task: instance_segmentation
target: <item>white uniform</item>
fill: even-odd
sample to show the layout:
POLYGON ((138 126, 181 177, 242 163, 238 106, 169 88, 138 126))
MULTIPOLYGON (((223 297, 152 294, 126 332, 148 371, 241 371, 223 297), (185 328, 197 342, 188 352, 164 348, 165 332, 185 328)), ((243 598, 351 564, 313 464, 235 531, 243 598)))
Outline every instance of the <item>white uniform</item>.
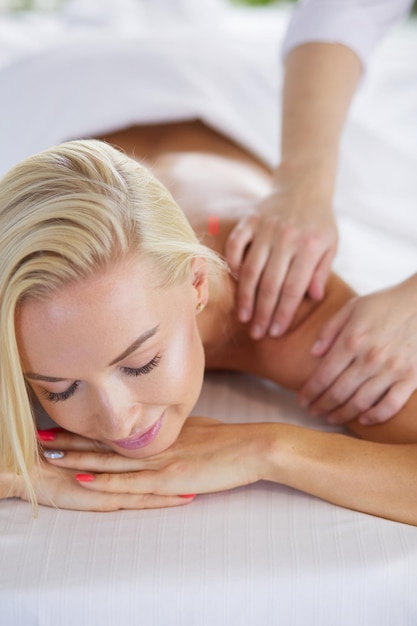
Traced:
POLYGON ((413 4, 412 0, 301 0, 296 8, 283 45, 283 58, 287 55, 290 50, 299 45, 310 42, 316 42, 341 43, 354 50, 361 60, 364 68, 375 45, 390 27, 407 14, 413 4))

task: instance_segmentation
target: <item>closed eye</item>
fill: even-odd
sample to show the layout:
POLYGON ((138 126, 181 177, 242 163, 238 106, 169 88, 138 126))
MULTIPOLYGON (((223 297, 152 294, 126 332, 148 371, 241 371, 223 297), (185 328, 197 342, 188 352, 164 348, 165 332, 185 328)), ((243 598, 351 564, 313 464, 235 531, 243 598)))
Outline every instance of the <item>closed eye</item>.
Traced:
MULTIPOLYGON (((42 393, 49 402, 58 402, 68 400, 75 392, 81 381, 76 380, 68 389, 62 392, 53 392, 46 390, 42 390, 42 393)), ((148 374, 158 365, 162 355, 157 355, 145 365, 139 368, 131 368, 125 367, 121 368, 126 375, 136 377, 148 374)))
POLYGON ((123 367, 122 369, 127 375, 136 377, 142 375, 148 374, 158 365, 162 355, 157 355, 145 365, 139 368, 133 368, 123 367))
POLYGON ((54 402, 65 401, 73 395, 79 384, 79 381, 75 381, 68 389, 62 392, 53 392, 43 389, 42 393, 48 401, 54 402))

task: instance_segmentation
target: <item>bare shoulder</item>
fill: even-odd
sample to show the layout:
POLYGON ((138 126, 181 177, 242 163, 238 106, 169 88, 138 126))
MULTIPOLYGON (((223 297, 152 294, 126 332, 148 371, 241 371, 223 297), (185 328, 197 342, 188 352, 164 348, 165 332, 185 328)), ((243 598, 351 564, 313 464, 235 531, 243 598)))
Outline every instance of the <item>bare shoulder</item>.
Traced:
POLYGON ((237 326, 237 330, 215 359, 210 360, 209 367, 237 370, 266 378, 275 382, 287 388, 295 390, 299 389, 312 373, 317 364, 317 358, 311 356, 310 351, 324 323, 346 303, 356 293, 340 278, 334 274, 328 280, 324 298, 318 302, 306 297, 302 302, 288 331, 282 337, 276 338, 267 337, 257 341, 249 337, 248 326, 242 324, 237 326))

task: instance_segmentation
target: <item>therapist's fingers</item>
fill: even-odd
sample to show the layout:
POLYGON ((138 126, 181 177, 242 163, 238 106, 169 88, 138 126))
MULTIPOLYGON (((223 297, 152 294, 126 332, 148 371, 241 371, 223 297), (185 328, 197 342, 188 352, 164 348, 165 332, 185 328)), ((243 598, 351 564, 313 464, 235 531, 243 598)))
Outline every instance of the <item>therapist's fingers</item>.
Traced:
POLYGON ((404 381, 391 385, 380 377, 374 377, 363 384, 360 388, 344 405, 340 406, 333 412, 327 416, 328 422, 332 424, 343 424, 358 418, 360 425, 371 425, 385 422, 395 415, 405 404, 413 392, 413 387, 408 381, 404 381))
MULTIPOLYGON (((382 399, 390 388, 392 381, 382 375, 378 375, 367 379, 364 383, 355 384, 355 378, 351 377, 351 393, 347 392, 346 397, 340 395, 341 400, 338 404, 335 402, 333 407, 330 406, 321 412, 326 414, 328 422, 334 424, 342 424, 357 418, 362 415, 373 407, 379 404, 382 399)), ((320 411, 319 406, 319 401, 310 406, 317 415, 320 411)), ((325 395, 329 394, 328 390, 325 395)))
POLYGON ((315 269, 308 289, 308 293, 311 298, 315 300, 320 300, 324 297, 325 287, 331 271, 332 263, 334 259, 336 251, 336 247, 324 254, 322 258, 315 269))
POLYGON ((326 392, 345 370, 349 367, 353 360, 351 354, 347 350, 336 352, 335 359, 329 353, 318 365, 312 375, 302 387, 299 391, 297 398, 299 404, 302 406, 312 405, 322 394, 326 392))
POLYGON ((326 389, 322 394, 309 405, 309 411, 311 415, 331 414, 338 415, 340 422, 355 418, 372 407, 377 402, 381 399, 394 383, 392 375, 384 368, 382 363, 376 361, 371 365, 366 359, 356 358, 351 361, 345 369, 326 389))
POLYGON ((246 249, 252 240, 256 231, 258 219, 255 215, 250 215, 244 217, 238 222, 229 235, 225 245, 225 257, 232 271, 238 271, 244 259, 246 249))
POLYGON ((341 407, 345 407, 345 412, 354 412, 352 419, 371 407, 374 402, 381 397, 382 394, 386 392, 388 381, 383 381, 381 377, 376 376, 370 380, 374 381, 372 385, 368 379, 367 374, 364 383, 364 373, 358 362, 353 361, 325 391, 313 402, 308 407, 309 412, 312 416, 334 413, 340 409, 339 414, 341 414, 341 407))
MULTIPOLYGON (((265 303, 265 295, 269 301, 272 295, 273 289, 270 284, 267 289, 259 284, 268 261, 268 257, 270 252, 269 246, 264 244, 263 240, 258 236, 248 250, 239 272, 239 281, 237 287, 237 300, 236 302, 239 320, 245 322, 253 319, 255 307, 255 301, 260 299, 265 303)), ((277 271, 276 280, 279 280, 279 273, 277 271)), ((252 320, 251 329, 255 325, 252 320)), ((274 307, 274 301, 270 305, 274 307)), ((253 337, 258 338, 255 333, 253 337)))
POLYGON ((278 301, 269 332, 271 336, 278 336, 286 332, 291 323, 296 311, 309 288, 312 277, 312 272, 319 258, 319 250, 318 246, 311 246, 307 245, 299 250, 296 249, 292 251, 293 255, 287 272, 280 290, 278 301))
MULTIPOLYGON (((291 261, 291 252, 284 249, 279 253, 276 249, 262 248, 255 242, 248 253, 243 271, 247 272, 248 280, 241 280, 239 287, 242 306, 245 297, 250 298, 254 301, 256 295, 256 304, 253 303, 254 310, 252 316, 250 330, 251 338, 260 339, 266 334, 271 323, 282 286, 291 261), (248 279, 255 267, 260 277, 255 284, 248 279), (258 270, 262 264, 262 275, 258 270), (251 292, 247 293, 250 288, 251 292)), ((275 335, 280 334, 278 329, 275 335)))
POLYGON ((383 423, 391 418, 403 408, 411 396, 415 389, 415 385, 406 380, 395 383, 378 403, 359 417, 360 424, 365 425, 371 425, 381 423, 383 423))
MULTIPOLYGON (((327 322, 311 350, 311 354, 317 357, 322 356, 314 372, 298 392, 298 401, 301 406, 306 406, 313 403, 329 388, 354 360, 356 355, 353 344, 357 340, 344 330, 351 313, 351 303, 349 302, 327 322)), ((367 378, 373 373, 368 370, 367 378)))
POLYGON ((268 254, 268 250, 264 248, 263 244, 258 237, 254 239, 258 223, 258 216, 250 215, 241 219, 232 231, 227 240, 225 246, 225 257, 231 268, 238 276, 236 303, 236 308, 238 317, 241 322, 246 323, 252 318, 257 286, 259 278, 263 270, 268 254))
POLYGON ((326 322, 320 332, 311 350, 311 355, 318 357, 322 356, 328 352, 344 328, 351 316, 356 299, 355 297, 349 301, 326 322))

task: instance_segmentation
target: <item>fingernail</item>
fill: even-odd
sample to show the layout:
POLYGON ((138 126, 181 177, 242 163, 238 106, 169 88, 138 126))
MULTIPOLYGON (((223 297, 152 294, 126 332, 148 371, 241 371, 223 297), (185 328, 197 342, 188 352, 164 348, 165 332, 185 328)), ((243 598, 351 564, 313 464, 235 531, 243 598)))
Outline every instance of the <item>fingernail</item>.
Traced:
POLYGON ((43 456, 48 459, 54 460, 55 459, 59 459, 64 457, 64 452, 56 450, 44 450, 43 452, 43 456))
POLYGON ((56 438, 56 434, 52 429, 46 430, 37 429, 37 437, 43 441, 52 441, 56 438))
POLYGON ((94 481, 95 477, 91 474, 82 473, 80 474, 76 474, 76 476, 75 477, 77 481, 82 482, 89 482, 94 481))
POLYGON ((281 328, 280 324, 278 323, 274 323, 271 327, 269 332, 270 336, 275 337, 279 336, 281 328))
POLYGON ((317 340, 314 344, 311 350, 311 354, 313 354, 313 355, 320 352, 320 349, 322 344, 320 340, 317 340))
POLYGON ((245 323, 249 321, 250 317, 249 311, 246 309, 240 309, 239 312, 239 317, 240 321, 245 323))
POLYGON ((192 498, 196 497, 197 494, 184 494, 179 496, 182 498, 192 498))

